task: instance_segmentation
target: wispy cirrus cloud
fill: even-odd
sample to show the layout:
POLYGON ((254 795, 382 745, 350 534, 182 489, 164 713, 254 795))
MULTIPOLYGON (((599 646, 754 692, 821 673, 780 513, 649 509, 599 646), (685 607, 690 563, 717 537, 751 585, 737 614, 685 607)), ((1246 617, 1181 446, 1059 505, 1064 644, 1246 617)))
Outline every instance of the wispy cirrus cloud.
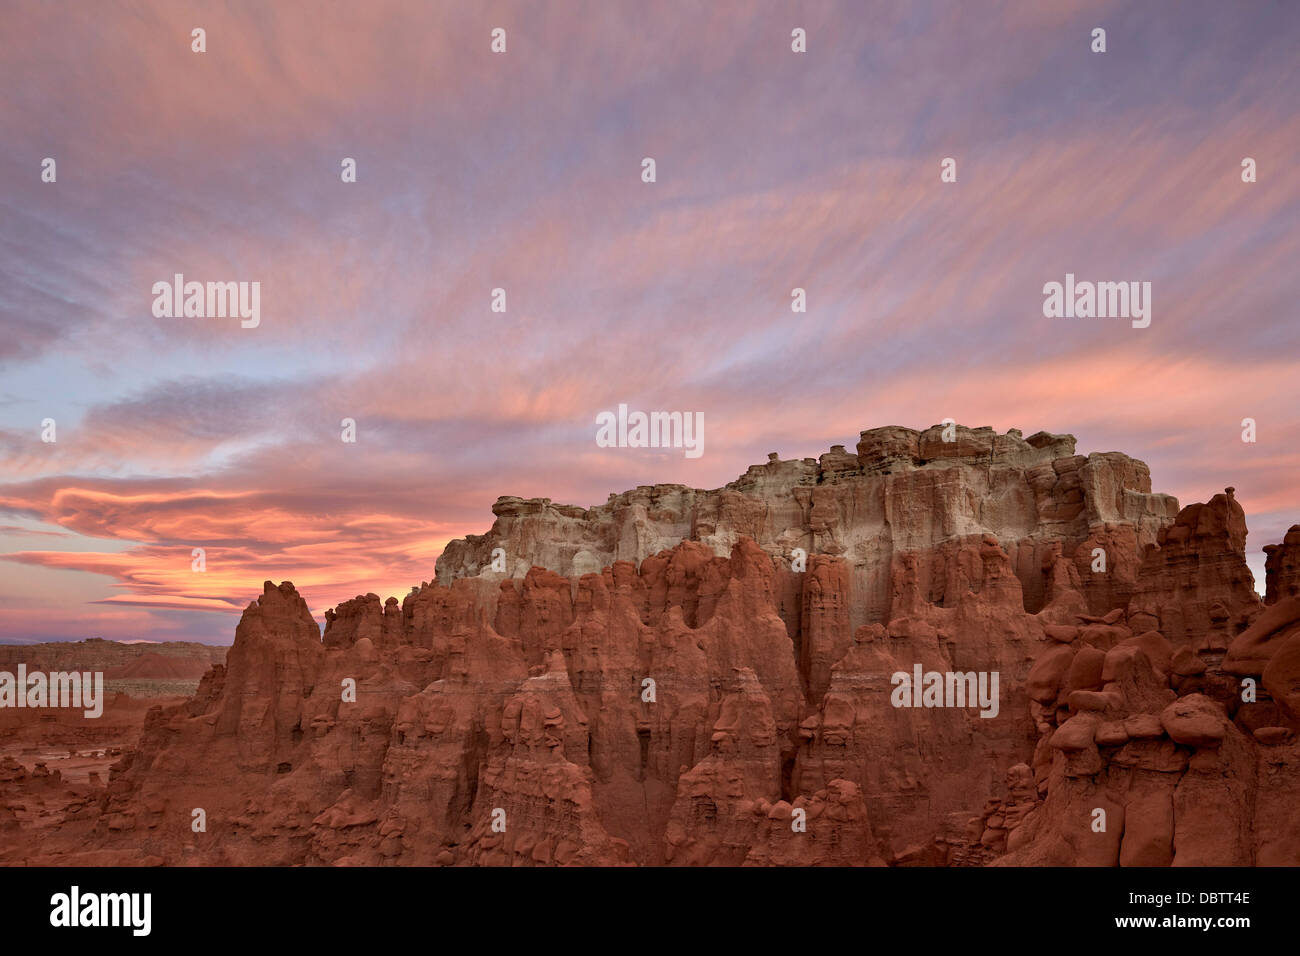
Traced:
POLYGON ((6 19, 0 112, 0 248, 6 263, 0 339, 0 637, 230 635, 226 611, 242 608, 266 578, 295 580, 317 611, 357 592, 398 593, 429 577, 444 541, 486 527, 497 494, 539 495, 588 505, 635 484, 667 480, 714 488, 770 451, 812 456, 872 425, 959 422, 1077 433, 1081 451, 1121 449, 1149 461, 1157 487, 1189 502, 1232 483, 1252 518, 1252 549, 1300 510, 1295 409, 1298 179, 1288 171, 1298 141, 1296 9, 1264 2, 1059 3, 762 5, 727 3, 657 6, 618 1, 598 4, 111 4, 88 20, 63 3, 21 4, 6 19), (593 445, 594 415, 619 403, 705 412, 706 456, 605 454, 593 445), (1154 323, 1043 319, 1041 286, 1072 273, 1154 282, 1154 323), (179 272, 194 280, 260 280, 264 322, 254 331, 225 320, 154 318, 151 285, 179 272), (1105 57, 1088 52, 1089 31, 1102 22, 1111 41, 1105 57), (488 53, 489 28, 509 29, 509 54, 488 53), (809 54, 788 52, 794 23, 809 30, 809 54), (942 157, 958 159, 958 184, 938 184, 942 157), (58 185, 39 182, 42 157, 58 157, 58 185), (641 157, 658 159, 659 182, 639 182, 641 157), (1240 182, 1241 157, 1258 159, 1260 182, 1240 182), (358 159, 358 183, 339 182, 341 157, 358 159), (789 312, 792 287, 808 289, 809 313, 789 312), (193 26, 208 30, 208 54, 189 52, 193 26), (1245 416, 1259 421, 1258 444, 1238 440, 1245 416), (508 313, 488 311, 492 288, 507 289, 508 313), (344 417, 358 423, 357 444, 339 441, 344 417), (46 417, 58 421, 58 442, 39 440, 46 417), (205 548, 207 571, 191 571, 192 548, 205 548))

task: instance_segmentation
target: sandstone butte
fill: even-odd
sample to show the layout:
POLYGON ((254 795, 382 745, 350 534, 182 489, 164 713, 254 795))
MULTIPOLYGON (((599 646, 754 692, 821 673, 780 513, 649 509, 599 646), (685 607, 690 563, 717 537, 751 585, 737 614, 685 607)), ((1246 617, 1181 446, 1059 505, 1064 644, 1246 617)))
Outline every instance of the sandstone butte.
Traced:
MULTIPOLYGON (((398 600, 362 595, 327 612, 324 635, 291 583, 270 584, 244 613, 225 664, 208 670, 192 700, 148 712, 138 744, 113 767, 109 781, 34 833, 11 804, 0 807, 4 862, 37 864, 794 865, 1300 865, 1300 525, 1267 550, 1266 598, 1258 598, 1245 559, 1246 519, 1231 489, 1180 510, 1174 497, 1152 492, 1148 467, 1119 452, 1077 455, 1072 436, 958 427, 953 442, 937 426, 921 432, 895 426, 864 431, 854 453, 838 445, 818 459, 768 460, 719 490, 642 486, 589 509, 510 497, 498 499, 489 532, 452 543, 437 562, 436 578, 398 600), (920 666, 927 672, 999 672, 1000 712, 988 719, 972 707, 895 708, 890 675, 920 666), (506 552, 506 572, 491 571, 494 548, 506 552), (356 681, 356 702, 343 702, 344 680, 356 681), (205 811, 206 832, 193 832, 194 809, 205 811), (1093 571, 1095 548, 1106 554, 1106 571, 1093 571)), ((53 783, 0 767, 9 794, 53 783)))

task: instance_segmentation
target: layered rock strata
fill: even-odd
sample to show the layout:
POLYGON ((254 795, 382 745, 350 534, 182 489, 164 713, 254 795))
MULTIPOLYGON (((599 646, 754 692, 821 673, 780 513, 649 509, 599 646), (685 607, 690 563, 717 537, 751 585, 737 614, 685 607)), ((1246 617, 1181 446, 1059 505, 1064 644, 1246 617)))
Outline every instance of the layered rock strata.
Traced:
POLYGON ((212 668, 187 704, 151 711, 138 746, 120 761, 95 805, 4 851, 6 862, 53 862, 92 852, 121 862, 502 865, 705 865, 1264 864, 1300 862, 1300 599, 1292 590, 1300 537, 1269 551, 1269 605, 1255 596, 1245 560, 1245 519, 1231 489, 1180 511, 1172 497, 1152 493, 1146 465, 1118 453, 1076 456, 1071 436, 939 427, 864 431, 854 455, 837 446, 818 460, 768 461, 721 490, 643 487, 591 509, 501 498, 490 533, 449 545, 436 576, 399 601, 365 594, 328 612, 323 636, 292 584, 271 585, 246 609, 225 665, 212 668), (506 550, 507 572, 490 571, 494 548, 506 550))

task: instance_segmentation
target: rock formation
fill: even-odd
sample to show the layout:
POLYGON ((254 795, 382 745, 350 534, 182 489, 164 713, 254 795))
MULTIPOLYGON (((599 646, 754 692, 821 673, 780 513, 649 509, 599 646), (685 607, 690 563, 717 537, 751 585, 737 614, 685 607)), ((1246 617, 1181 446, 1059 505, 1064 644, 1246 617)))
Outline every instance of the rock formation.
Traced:
MULTIPOLYGON (((75 642, 67 641, 32 644, 0 644, 0 670, 12 670, 21 662, 30 670, 54 671, 74 669, 105 672, 107 678, 122 672, 132 673, 140 670, 139 659, 145 657, 167 663, 178 671, 167 671, 165 676, 173 678, 206 671, 212 664, 224 662, 227 648, 194 643, 173 641, 126 643, 95 638, 75 642)), ((155 668, 151 668, 141 676, 153 678, 155 668)))
POLYGON ((1300 597, 1300 525, 1293 525, 1288 531, 1282 544, 1265 546, 1266 560, 1266 592, 1265 603, 1271 605, 1286 597, 1300 597))
MULTIPOLYGON (((497 518, 488 534, 451 542, 436 564, 440 584, 465 576, 491 576, 493 549, 504 548, 509 576, 522 578, 534 564, 570 577, 598 571, 618 560, 638 562, 685 539, 701 542, 715 554, 724 556, 740 537, 750 537, 788 569, 795 549, 845 561, 852 586, 851 627, 889 619, 893 570, 901 556, 914 555, 922 596, 941 607, 961 594, 967 572, 955 554, 964 544, 992 534, 1008 555, 1031 613, 1042 609, 1056 558, 1064 555, 1080 571, 1083 598, 1097 614, 1128 599, 1145 549, 1177 515, 1177 502, 1169 495, 1153 494, 1147 465, 1117 452, 1076 456, 1074 437, 1040 432, 1025 440, 1016 429, 1000 436, 991 429, 950 425, 918 431, 894 426, 862 432, 855 455, 838 445, 820 458, 782 461, 773 456, 723 488, 707 492, 676 485, 645 486, 610 497, 608 503, 585 510, 540 499, 500 498, 492 509, 497 518), (1094 546, 1112 549, 1110 570, 1104 575, 1089 574, 1094 546)), ((801 610, 797 601, 782 611, 788 621, 801 610)))
POLYGON ((327 612, 324 636, 292 584, 267 585, 243 615, 226 662, 211 669, 190 701, 150 711, 140 738, 93 800, 36 841, 12 840, 4 861, 45 863, 81 859, 135 863, 518 865, 1234 865, 1300 863, 1300 594, 1300 530, 1269 552, 1268 606, 1255 594, 1245 560, 1246 519, 1231 490, 1180 510, 1174 498, 1152 492, 1147 466, 1117 452, 1076 456, 1073 437, 947 426, 920 431, 891 427, 862 432, 855 455, 838 445, 818 460, 767 461, 720 490, 664 485, 636 488, 590 510, 519 497, 498 499, 489 533, 449 544, 429 582, 398 600, 364 594, 327 612), (505 549, 506 572, 492 571, 494 549, 505 549))

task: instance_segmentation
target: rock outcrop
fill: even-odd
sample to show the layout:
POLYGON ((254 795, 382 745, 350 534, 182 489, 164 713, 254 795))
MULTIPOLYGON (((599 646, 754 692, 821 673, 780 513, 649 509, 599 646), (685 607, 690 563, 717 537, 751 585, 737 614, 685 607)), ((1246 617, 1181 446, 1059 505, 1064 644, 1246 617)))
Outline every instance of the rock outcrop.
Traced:
POLYGON ((1277 545, 1268 545, 1263 548, 1266 555, 1266 588, 1265 603, 1271 605, 1286 597, 1300 597, 1300 525, 1293 525, 1288 531, 1282 543, 1277 545))
MULTIPOLYGON (((916 557, 919 584, 927 601, 942 605, 961 593, 964 569, 953 561, 960 544, 993 535, 1008 555, 1031 613, 1043 608, 1056 559, 1062 557, 1079 569, 1083 597, 1097 614, 1128 599, 1145 550, 1178 513, 1176 499, 1152 491, 1149 471, 1143 463, 1116 452, 1076 456, 1074 437, 1040 432, 1025 440, 1015 429, 1002 436, 989 429, 939 425, 921 432, 894 426, 863 431, 854 455, 838 445, 819 459, 781 460, 774 456, 719 490, 703 491, 678 485, 641 486, 590 509, 552 503, 550 499, 500 498, 492 508, 497 519, 487 534, 451 542, 437 561, 437 578, 443 585, 466 576, 502 576, 491 570, 494 549, 504 549, 507 575, 522 579, 533 565, 578 577, 623 559, 638 562, 683 540, 699 541, 717 555, 725 555, 740 537, 750 537, 788 569, 796 559, 794 551, 843 559, 848 568, 854 596, 849 625, 888 621, 894 567, 907 554, 916 557), (1091 573, 1094 546, 1111 550, 1107 573, 1091 573)), ((793 631, 801 603, 797 600, 782 610, 793 631)))
MULTIPOLYGON (((1300 612, 1293 536, 1269 554, 1270 605, 1258 599, 1245 560, 1246 519, 1231 490, 1180 511, 1174 498, 1152 492, 1146 465, 1118 453, 1076 455, 1073 437, 938 426, 864 431, 854 454, 838 445, 818 460, 769 461, 713 492, 663 485, 639 488, 590 509, 503 497, 490 533, 448 545, 435 575, 400 601, 364 594, 329 611, 323 636, 293 585, 269 583, 245 612, 225 664, 209 670, 191 701, 150 712, 137 747, 125 755, 96 799, 33 845, 11 840, 6 862, 60 862, 90 852, 116 862, 480 865, 1235 865, 1300 863, 1300 612), (496 548, 505 549, 506 571, 491 571, 496 548)), ((0 815, 8 835, 22 822, 0 815)))

